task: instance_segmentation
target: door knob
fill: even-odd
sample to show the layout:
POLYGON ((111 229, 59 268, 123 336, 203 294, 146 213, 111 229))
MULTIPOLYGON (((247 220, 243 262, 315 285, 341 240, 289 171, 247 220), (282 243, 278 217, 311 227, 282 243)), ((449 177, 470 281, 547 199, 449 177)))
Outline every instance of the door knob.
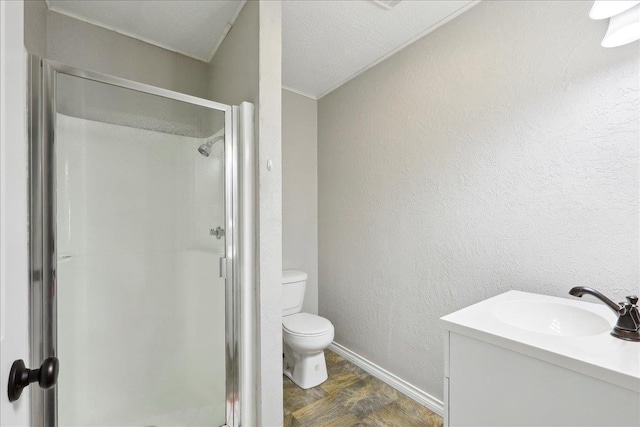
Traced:
POLYGON ((59 360, 55 357, 49 357, 43 361, 39 369, 33 370, 26 368, 24 361, 20 359, 15 361, 12 365, 9 376, 8 391, 9 401, 13 402, 19 399, 24 388, 37 381, 40 387, 44 389, 48 389, 54 386, 57 381, 59 369, 59 360))

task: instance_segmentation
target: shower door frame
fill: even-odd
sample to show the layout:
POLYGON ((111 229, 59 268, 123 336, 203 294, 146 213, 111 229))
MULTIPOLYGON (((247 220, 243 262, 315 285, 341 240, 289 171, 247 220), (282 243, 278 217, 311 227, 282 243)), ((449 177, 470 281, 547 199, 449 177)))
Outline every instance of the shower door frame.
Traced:
MULTIPOLYGON (((56 273, 57 269, 56 250, 56 180, 55 134, 56 114, 56 74, 64 74, 113 86, 224 112, 225 118, 224 152, 225 210, 225 257, 220 259, 220 268, 225 270, 225 368, 226 410, 224 426, 235 427, 240 426, 240 382, 238 344, 240 333, 240 301, 239 271, 237 267, 239 237, 238 174, 239 167, 238 126, 237 108, 232 106, 121 78, 86 70, 44 59, 34 55, 29 55, 28 62, 29 83, 28 87, 29 183, 29 239, 30 275, 29 283, 30 339, 30 359, 32 365, 39 365, 45 358, 57 355, 56 273)), ((46 391, 31 385, 30 396, 31 401, 30 426, 35 427, 58 427, 57 386, 46 391)), ((74 368, 60 360, 60 371, 63 378, 65 370, 74 368)))

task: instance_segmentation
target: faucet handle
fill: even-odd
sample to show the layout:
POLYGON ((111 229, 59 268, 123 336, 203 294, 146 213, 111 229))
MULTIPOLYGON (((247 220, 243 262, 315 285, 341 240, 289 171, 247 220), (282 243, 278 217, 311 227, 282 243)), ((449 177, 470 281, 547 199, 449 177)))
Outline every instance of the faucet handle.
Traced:
POLYGON ((630 295, 632 296, 627 296, 626 299, 629 303, 633 305, 637 305, 639 299, 638 296, 634 295, 630 295))

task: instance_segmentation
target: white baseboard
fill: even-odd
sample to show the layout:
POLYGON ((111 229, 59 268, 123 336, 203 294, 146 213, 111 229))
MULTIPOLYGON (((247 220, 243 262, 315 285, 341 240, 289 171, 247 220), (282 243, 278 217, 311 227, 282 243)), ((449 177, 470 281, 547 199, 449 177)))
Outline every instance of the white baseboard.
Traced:
POLYGON ((355 365, 409 397, 442 417, 444 412, 444 406, 442 401, 436 398, 395 375, 334 341, 329 345, 328 349, 333 351, 355 365))

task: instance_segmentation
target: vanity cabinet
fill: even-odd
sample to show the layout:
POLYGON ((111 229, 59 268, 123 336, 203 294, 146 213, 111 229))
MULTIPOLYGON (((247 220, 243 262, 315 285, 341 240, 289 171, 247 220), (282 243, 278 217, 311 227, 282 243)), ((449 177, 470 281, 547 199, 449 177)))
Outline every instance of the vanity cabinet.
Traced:
POLYGON ((491 344, 459 334, 448 332, 444 336, 448 356, 445 363, 445 427, 499 426, 616 426, 640 426, 640 394, 631 390, 491 344))
POLYGON ((496 319, 497 307, 513 301, 544 301, 573 306, 600 315, 613 325, 614 321, 607 309, 601 305, 521 292, 511 291, 443 317, 445 353, 444 404, 444 420, 447 427, 502 426, 595 426, 640 427, 640 343, 632 343, 611 337, 607 331, 591 335, 567 336, 561 335, 571 329, 551 319, 552 327, 558 334, 533 332, 514 327, 496 319))

